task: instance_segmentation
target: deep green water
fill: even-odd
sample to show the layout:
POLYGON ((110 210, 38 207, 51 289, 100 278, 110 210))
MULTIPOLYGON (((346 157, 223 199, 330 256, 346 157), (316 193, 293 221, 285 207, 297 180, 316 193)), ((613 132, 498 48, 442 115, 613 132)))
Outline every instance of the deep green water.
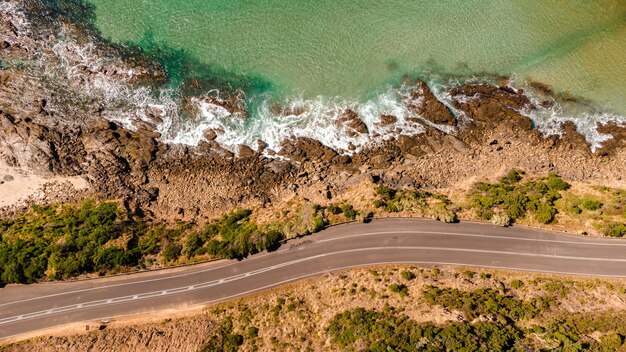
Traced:
POLYGON ((321 95, 328 96, 361 97, 408 72, 446 73, 465 76, 488 73, 514 75, 518 81, 537 80, 553 86, 558 90, 591 100, 601 105, 610 104, 614 110, 626 115, 624 96, 626 89, 626 4, 623 0, 602 1, 564 0, 516 0, 510 1, 462 0, 422 1, 400 0, 267 0, 245 1, 223 0, 88 0, 96 6, 96 24, 103 34, 114 41, 141 43, 148 36, 158 44, 184 50, 201 62, 242 74, 260 75, 277 86, 283 94, 303 93, 305 97, 321 95))

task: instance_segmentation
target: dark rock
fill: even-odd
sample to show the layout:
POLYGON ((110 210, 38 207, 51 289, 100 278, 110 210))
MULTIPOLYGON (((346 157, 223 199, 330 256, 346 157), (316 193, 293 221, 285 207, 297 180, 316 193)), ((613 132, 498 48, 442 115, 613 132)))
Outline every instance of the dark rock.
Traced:
POLYGON ((337 155, 336 151, 322 144, 316 140, 308 138, 297 138, 297 139, 284 142, 284 145, 279 154, 288 157, 297 161, 312 160, 329 163, 337 155))
POLYGON ((396 117, 392 115, 381 115, 380 118, 380 122, 377 124, 382 125, 388 125, 393 124, 397 122, 397 117, 396 117))
POLYGON ((484 84, 478 84, 476 85, 466 85, 457 88, 453 88, 450 92, 453 98, 453 103, 454 107, 465 112, 469 117, 478 122, 482 123, 484 129, 491 129, 500 124, 504 124, 514 130, 521 131, 529 131, 534 127, 531 119, 519 113, 518 110, 533 108, 529 99, 524 95, 509 89, 502 89, 495 86, 484 84))
POLYGON ((208 140, 215 140, 217 137, 217 133, 212 129, 207 129, 203 134, 205 139, 208 140))
POLYGON ((411 92, 408 99, 405 99, 405 106, 422 117, 436 124, 443 124, 452 126, 456 124, 456 120, 446 105, 437 99, 426 83, 420 80, 417 84, 417 88, 411 92))
POLYGON ((247 158, 256 156, 257 154, 253 149, 246 145, 240 145, 238 148, 238 153, 239 157, 243 158, 247 158))
POLYGON ((607 140, 603 142, 601 148, 597 149, 597 153, 604 153, 608 155, 614 154, 618 150, 626 148, 626 125, 620 125, 614 122, 610 122, 605 124, 598 124, 597 127, 598 132, 612 136, 612 138, 607 140))
POLYGON ((261 140, 257 140, 257 151, 258 153, 262 153, 267 147, 267 143, 261 140))
POLYGON ((338 123, 346 127, 346 132, 348 136, 353 137, 359 134, 367 134, 369 131, 367 125, 359 118, 358 113, 350 109, 348 109, 342 114, 338 121, 338 123))

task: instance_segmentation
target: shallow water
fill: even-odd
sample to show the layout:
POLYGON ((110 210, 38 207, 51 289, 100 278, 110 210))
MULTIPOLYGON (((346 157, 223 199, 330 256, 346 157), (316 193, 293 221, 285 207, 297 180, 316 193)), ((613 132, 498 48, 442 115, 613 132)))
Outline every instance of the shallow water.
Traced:
MULTIPOLYGON (((104 102, 103 116, 132 128, 133 118, 147 119, 146 109, 161 110, 163 122, 157 127, 164 142, 197 144, 209 128, 219 130, 217 141, 235 151, 238 144, 256 146, 259 138, 275 151, 289 137, 310 137, 339 150, 357 149, 373 141, 420 133, 424 127, 411 121, 417 116, 405 107, 396 91, 405 73, 425 79, 439 98, 451 107, 445 88, 467 82, 493 81, 498 74, 512 77, 514 86, 523 87, 538 103, 543 97, 534 94, 527 83, 532 80, 550 84, 555 90, 577 98, 577 104, 564 101, 549 108, 525 112, 544 134, 559 133, 559 124, 571 119, 594 147, 607 138, 594 130, 597 122, 614 121, 626 125, 626 104, 624 100, 626 65, 626 4, 622 1, 411 1, 407 0, 375 1, 284 0, 242 1, 89 0, 95 7, 95 24, 105 37, 115 42, 136 44, 168 68, 168 81, 165 86, 137 87, 99 76, 81 91, 104 102), (242 88, 250 116, 246 119, 235 118, 223 108, 191 99, 198 113, 181 113, 180 95, 200 96, 213 87, 242 88), (371 132, 367 135, 350 136, 337 120, 346 107, 356 110, 371 132), (379 126, 380 114, 390 114, 399 118, 395 126, 379 126), (278 114, 271 107, 275 103, 303 112, 299 114, 278 114)), ((77 41, 61 35, 62 41, 54 50, 64 64, 61 75, 80 75, 84 66, 98 67, 101 60, 84 41, 77 41), (77 61, 68 51, 82 53, 77 61)), ((94 20, 88 13, 79 12, 78 17, 94 20)), ((83 0, 57 0, 72 4, 83 0)), ((456 112, 460 122, 465 118, 461 112, 456 112)))
POLYGON ((261 75, 271 81, 285 94, 303 93, 305 97, 322 96, 363 97, 406 72, 429 72, 465 75, 492 73, 517 76, 519 80, 537 80, 553 86, 558 90, 592 100, 600 105, 609 104, 621 114, 626 114, 624 99, 626 68, 626 1, 608 1, 519 0, 511 1, 458 0, 430 1, 392 0, 388 1, 366 0, 348 1, 326 0, 265 0, 261 1, 205 0, 90 0, 96 7, 97 25, 105 36, 119 42, 138 42, 150 35, 157 43, 185 50, 202 62, 240 73, 261 75))

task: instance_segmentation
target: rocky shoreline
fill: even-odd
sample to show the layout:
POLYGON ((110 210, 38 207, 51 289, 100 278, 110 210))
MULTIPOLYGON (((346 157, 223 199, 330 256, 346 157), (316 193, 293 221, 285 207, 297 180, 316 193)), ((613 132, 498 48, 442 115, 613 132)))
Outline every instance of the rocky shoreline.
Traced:
MULTIPOLYGON (((33 63, 49 54, 50 60, 62 60, 53 53, 80 54, 58 44, 51 48, 46 42, 51 33, 34 33, 19 26, 19 18, 4 15, 0 21, 0 59, 3 64, 0 74, 0 157, 7 165, 45 176, 81 176, 88 180, 90 191, 75 192, 74 201, 87 196, 121 201, 130 213, 167 221, 205 221, 236 207, 258 207, 295 195, 317 202, 328 203, 364 176, 385 185, 435 189, 464 187, 473 180, 500 176, 512 168, 522 169, 531 174, 554 172, 568 180, 607 185, 624 185, 626 158, 626 127, 615 122, 598 125, 598 132, 613 136, 594 152, 572 123, 563 123, 563 136, 543 137, 522 110, 535 108, 526 94, 507 85, 467 84, 449 90, 454 102, 451 108, 440 102, 424 82, 407 80, 404 87, 410 87, 409 94, 402 97, 407 108, 423 117, 410 122, 425 132, 411 137, 402 135, 351 153, 336 151, 315 140, 304 138, 286 140, 281 151, 268 151, 261 140, 256 150, 243 145, 234 153, 222 147, 215 139, 216 131, 208 131, 198 147, 163 143, 157 127, 162 111, 148 111, 128 125, 109 115, 98 98, 80 93, 82 86, 122 79, 125 84, 140 86, 145 82, 163 79, 164 72, 158 65, 132 57, 105 60, 97 67, 82 66, 80 74, 68 75, 63 82, 50 80, 52 76, 41 75, 45 70, 33 63)), ((350 134, 367 136, 371 134, 356 112, 347 109, 338 121, 350 134)), ((245 118, 246 114, 235 94, 221 99, 201 97, 204 101, 227 110, 237 118, 245 118)), ((393 128, 397 120, 396 116, 382 115, 379 123, 393 128)), ((3 208, 2 215, 8 215, 23 210, 27 203, 3 208)), ((63 23, 65 35, 83 30, 72 23, 63 23)), ((92 54, 106 56, 106 48, 95 45, 92 54)), ((68 201, 68 192, 61 192, 63 203, 68 201)), ((52 196, 46 201, 55 202, 60 200, 52 196)), ((289 109, 276 106, 277 111, 289 109)))

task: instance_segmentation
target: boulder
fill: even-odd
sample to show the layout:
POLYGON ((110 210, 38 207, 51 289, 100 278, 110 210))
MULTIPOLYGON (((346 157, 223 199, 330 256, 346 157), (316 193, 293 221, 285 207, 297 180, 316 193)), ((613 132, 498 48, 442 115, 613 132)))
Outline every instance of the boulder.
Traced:
POLYGON ((450 92, 453 98, 453 104, 455 108, 463 111, 469 117, 475 121, 480 122, 484 129, 491 129, 496 126, 502 124, 513 130, 520 131, 530 131, 533 127, 533 123, 531 119, 517 112, 523 109, 530 109, 534 108, 529 99, 519 91, 515 91, 508 87, 500 87, 484 84, 469 84, 460 87, 451 89, 450 92))
POLYGON ((380 120, 378 123, 378 125, 388 125, 395 124, 397 121, 397 117, 396 117, 392 115, 386 115, 384 114, 380 116, 380 120))
POLYGON ((246 145, 240 145, 238 148, 237 153, 239 157, 243 158, 247 158, 256 156, 257 154, 253 149, 246 145))
POLYGON ((207 129, 203 134, 205 139, 211 141, 211 140, 215 140, 217 138, 217 134, 215 130, 213 129, 207 129))
POLYGON ((416 88, 410 92, 408 97, 405 100, 405 104, 407 108, 424 118, 436 124, 441 124, 453 126, 456 125, 456 120, 446 105, 437 99, 425 82, 419 81, 416 88))
POLYGON ((346 109, 342 114, 338 120, 339 124, 345 127, 347 135, 351 137, 354 137, 360 134, 368 134, 369 132, 367 125, 360 119, 358 113, 350 109, 346 109))

